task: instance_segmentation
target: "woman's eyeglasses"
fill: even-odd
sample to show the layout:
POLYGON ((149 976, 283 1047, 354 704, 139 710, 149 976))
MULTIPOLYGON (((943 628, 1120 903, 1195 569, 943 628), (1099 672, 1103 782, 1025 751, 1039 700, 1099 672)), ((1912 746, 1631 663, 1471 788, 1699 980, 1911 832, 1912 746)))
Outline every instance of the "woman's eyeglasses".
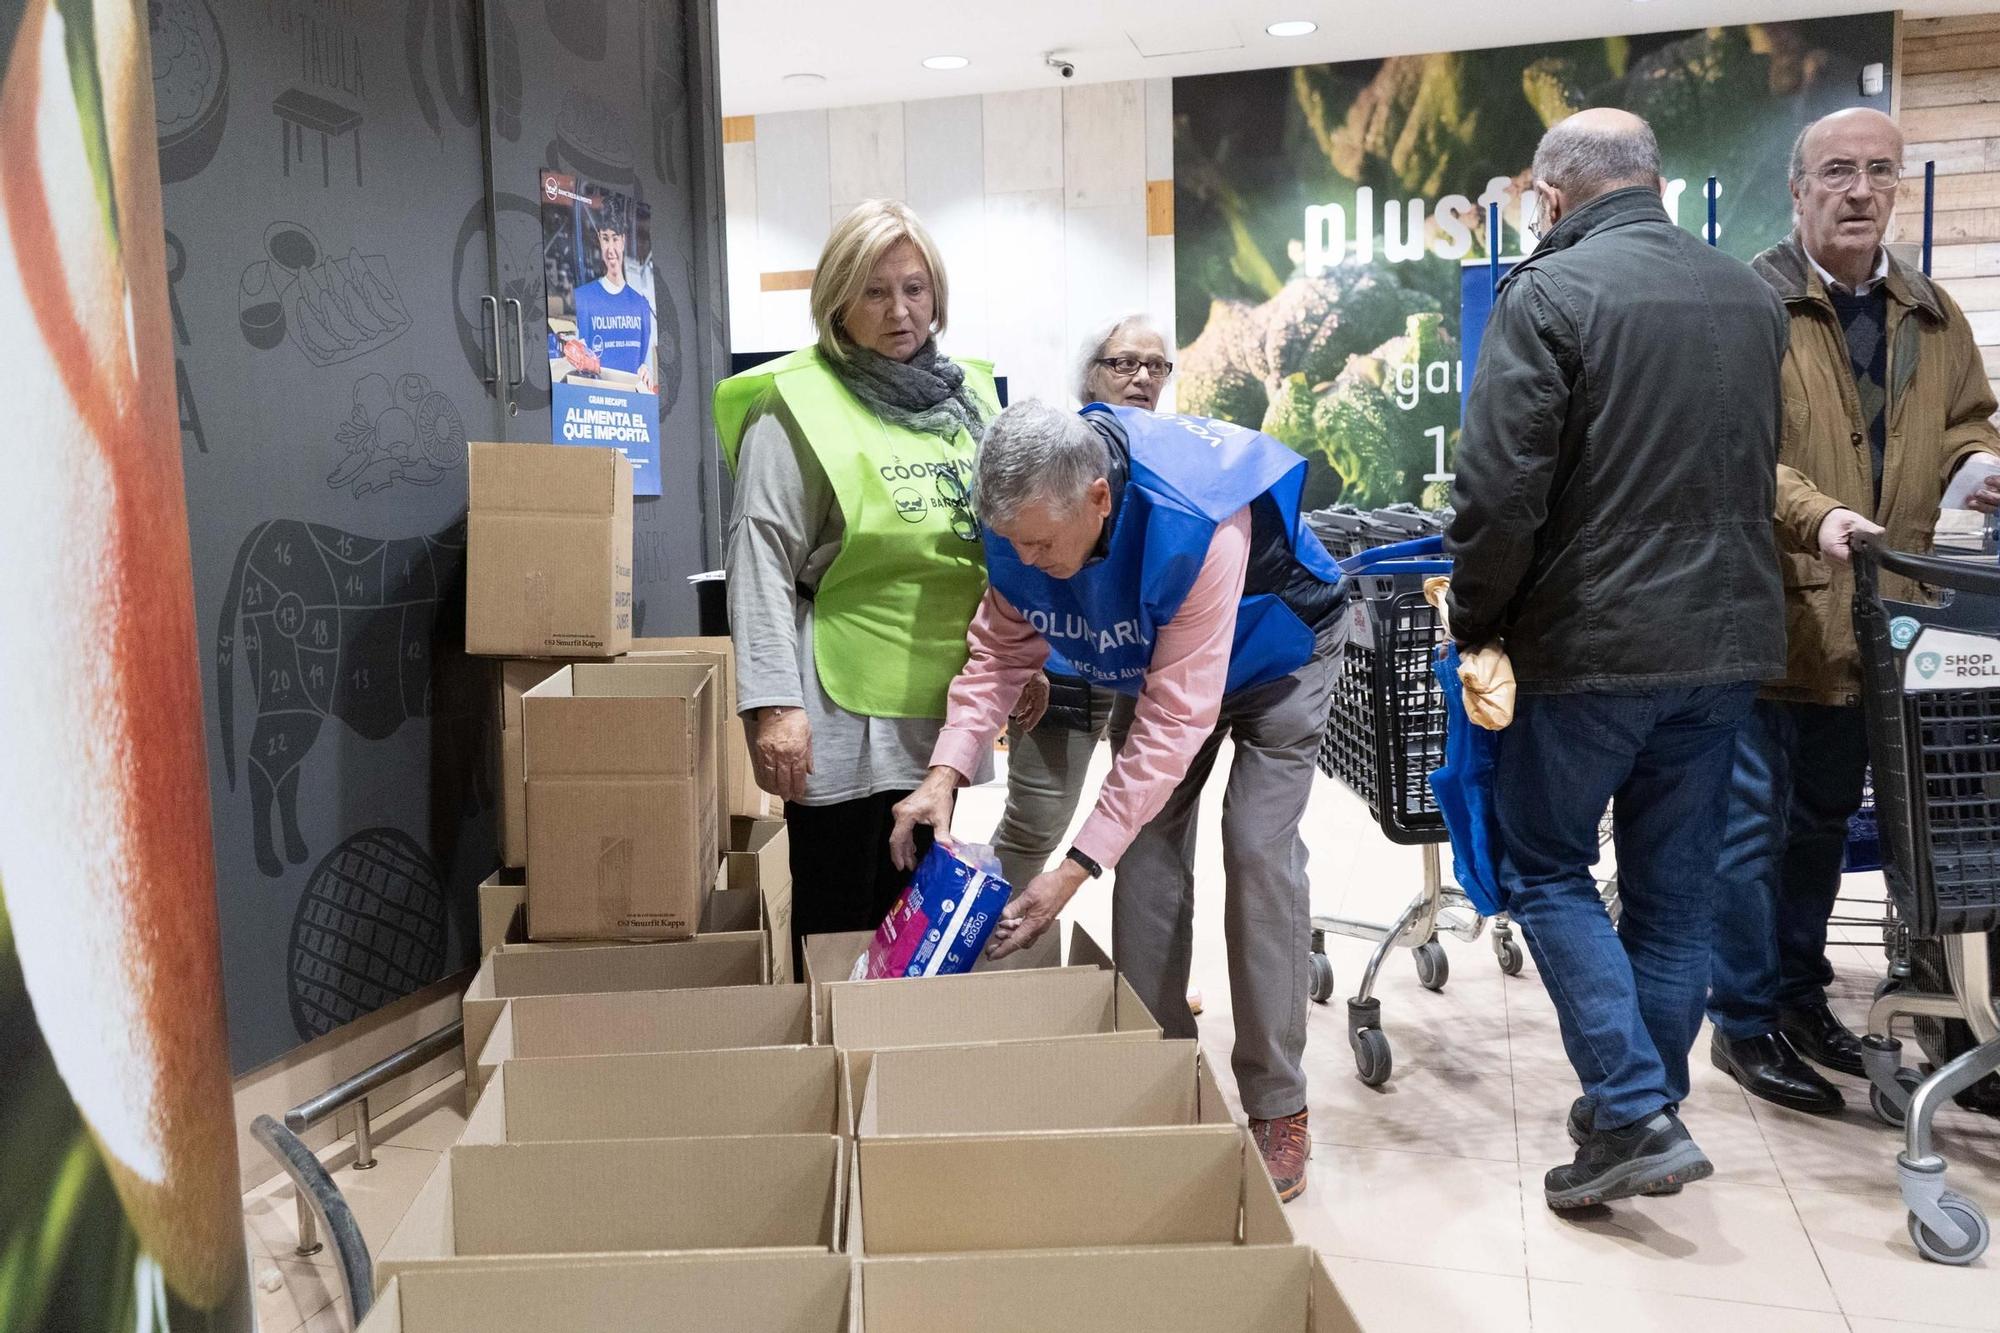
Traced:
POLYGON ((932 471, 933 485, 938 497, 950 511, 952 530, 960 539, 970 542, 981 540, 981 530, 972 506, 969 493, 961 476, 948 465, 939 465, 932 471))
POLYGON ((1155 380, 1163 379, 1173 371, 1175 363, 1159 358, 1142 359, 1131 357, 1101 357, 1095 359, 1095 364, 1109 369, 1120 378, 1129 379, 1135 376, 1143 366, 1155 380))

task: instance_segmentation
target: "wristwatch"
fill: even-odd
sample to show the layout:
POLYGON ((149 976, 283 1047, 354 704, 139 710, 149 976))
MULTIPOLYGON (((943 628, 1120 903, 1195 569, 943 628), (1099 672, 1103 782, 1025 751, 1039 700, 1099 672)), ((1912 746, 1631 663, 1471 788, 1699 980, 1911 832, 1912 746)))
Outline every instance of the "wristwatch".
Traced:
POLYGON ((1103 868, 1098 862, 1073 845, 1067 851, 1065 855, 1067 859, 1074 862, 1083 868, 1091 878, 1100 878, 1103 872, 1103 868))

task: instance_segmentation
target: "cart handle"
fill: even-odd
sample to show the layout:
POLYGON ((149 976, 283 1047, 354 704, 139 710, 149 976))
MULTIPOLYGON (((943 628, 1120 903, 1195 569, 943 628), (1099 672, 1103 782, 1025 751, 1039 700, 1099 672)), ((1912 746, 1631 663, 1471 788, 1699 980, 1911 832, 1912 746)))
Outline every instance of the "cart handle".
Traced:
POLYGON ((1856 555, 1857 583, 1873 591, 1875 567, 1930 585, 1964 591, 2000 596, 2000 563, 1977 564, 1894 550, 1883 543, 1877 534, 1854 532, 1849 539, 1856 555))
MULTIPOLYGON (((1354 574, 1366 572, 1373 566, 1388 561, 1405 561, 1414 557, 1437 556, 1442 553, 1444 539, 1440 533, 1365 550, 1337 562, 1344 573, 1354 574)), ((1436 561, 1443 567, 1435 571, 1415 571, 1400 563, 1397 569, 1408 572, 1425 572, 1450 573, 1450 561, 1436 561)))

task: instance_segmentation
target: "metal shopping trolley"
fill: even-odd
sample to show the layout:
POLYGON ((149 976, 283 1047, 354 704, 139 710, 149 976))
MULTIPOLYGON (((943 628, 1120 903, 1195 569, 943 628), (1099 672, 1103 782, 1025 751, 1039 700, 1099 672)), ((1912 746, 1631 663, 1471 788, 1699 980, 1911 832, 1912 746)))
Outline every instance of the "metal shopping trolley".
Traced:
POLYGON ((1857 535, 1854 620, 1860 647, 1876 819, 1889 894, 1899 921, 1913 937, 1943 942, 1950 985, 1946 994, 1892 987, 1877 996, 1862 1048, 1873 1108, 1886 1122, 1903 1125, 1907 1141, 1896 1163, 1911 1239, 1924 1258, 1957 1266, 1974 1262, 1990 1243, 1989 1223, 1976 1203, 1945 1188, 1946 1162, 1932 1150, 1932 1121, 1946 1101, 2000 1067, 2000 1012, 1994 1002, 1987 933, 2000 928, 2000 619, 1937 607, 1884 601, 1879 594, 1879 571, 1893 572, 1937 588, 2000 596, 2000 567, 1892 551, 1857 535), (1926 1077, 1905 1066, 1889 1024, 1899 1016, 1962 1019, 1978 1044, 1926 1077))
MULTIPOLYGON (((1348 1001, 1349 1038, 1362 1082, 1377 1087, 1391 1076, 1392 1056, 1373 989, 1380 967, 1391 949, 1411 948, 1421 984, 1434 991, 1445 987, 1450 965, 1438 937, 1441 930, 1468 941, 1478 940, 1487 923, 1457 887, 1443 883, 1439 847, 1448 837, 1430 789, 1428 775, 1444 761, 1445 705, 1430 662, 1441 641, 1437 613, 1422 597, 1423 578, 1449 572, 1449 562, 1440 558, 1441 538, 1434 536, 1359 551, 1342 560, 1353 590, 1349 636, 1318 761, 1321 770, 1356 791, 1391 842, 1423 848, 1423 888, 1392 924, 1320 915, 1311 918, 1311 999, 1326 1004, 1334 992, 1334 971, 1324 945, 1328 933, 1376 942, 1356 995, 1348 1001)), ((1512 976, 1522 968, 1522 951, 1505 919, 1494 920, 1493 948, 1503 971, 1512 976)))

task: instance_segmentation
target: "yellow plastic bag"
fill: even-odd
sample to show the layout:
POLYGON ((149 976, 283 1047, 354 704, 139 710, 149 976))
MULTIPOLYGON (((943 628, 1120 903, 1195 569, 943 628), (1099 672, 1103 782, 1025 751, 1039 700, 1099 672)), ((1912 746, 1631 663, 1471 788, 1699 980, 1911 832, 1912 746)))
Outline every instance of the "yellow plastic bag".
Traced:
MULTIPOLYGON (((1510 660, 1497 644, 1489 644, 1469 654, 1462 653, 1459 671, 1464 706, 1471 721, 1487 731, 1504 730, 1512 721, 1516 695, 1516 682, 1510 660)), ((1436 610, 1445 633, 1450 634, 1446 596, 1450 580, 1442 575, 1425 579, 1424 597, 1436 610)))

